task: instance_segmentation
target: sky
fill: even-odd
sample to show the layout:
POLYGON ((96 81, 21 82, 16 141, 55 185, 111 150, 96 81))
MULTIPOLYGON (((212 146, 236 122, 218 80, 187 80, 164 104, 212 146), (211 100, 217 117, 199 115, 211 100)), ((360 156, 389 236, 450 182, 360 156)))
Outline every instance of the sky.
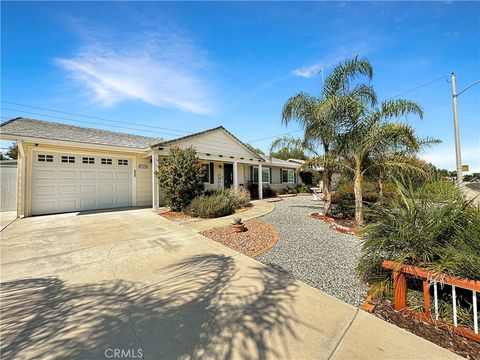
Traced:
MULTIPOLYGON (((302 135, 297 125, 282 126, 281 111, 288 98, 301 91, 319 96, 322 84, 321 68, 326 76, 340 62, 357 55, 369 58, 374 71, 372 83, 380 100, 398 96, 418 102, 424 109, 424 120, 413 117, 400 120, 409 122, 421 136, 440 138, 441 142, 420 155, 440 168, 455 169, 455 158, 450 73, 456 72, 458 91, 480 79, 480 2, 152 2, 13 2, 1 1, 1 121, 20 116, 126 132, 168 139, 222 125, 242 140, 268 152, 271 141, 279 134, 302 135)), ((463 164, 469 164, 471 171, 480 171, 480 85, 476 85, 457 98, 463 164)), ((2 149, 9 144, 2 141, 2 149)))

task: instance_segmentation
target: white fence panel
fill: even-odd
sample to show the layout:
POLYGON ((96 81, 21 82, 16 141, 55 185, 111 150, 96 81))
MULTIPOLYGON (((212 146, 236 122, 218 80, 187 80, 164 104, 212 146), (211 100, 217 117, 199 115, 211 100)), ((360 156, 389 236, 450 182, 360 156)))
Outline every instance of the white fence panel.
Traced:
POLYGON ((0 166, 0 183, 1 187, 0 200, 0 211, 12 211, 16 210, 17 188, 17 167, 9 166, 0 166))

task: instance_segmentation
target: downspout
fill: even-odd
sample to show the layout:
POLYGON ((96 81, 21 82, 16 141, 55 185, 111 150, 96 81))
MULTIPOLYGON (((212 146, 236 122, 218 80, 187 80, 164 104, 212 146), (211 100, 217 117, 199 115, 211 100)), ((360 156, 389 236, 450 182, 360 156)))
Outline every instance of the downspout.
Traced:
POLYGON ((27 189, 26 182, 26 156, 25 151, 22 140, 17 140, 17 146, 21 161, 21 167, 20 172, 21 176, 19 176, 19 170, 17 166, 17 217, 21 218, 25 217, 26 199, 26 187, 27 189), (21 189, 20 197, 18 194, 18 189, 21 189), (18 205, 18 198, 22 199, 18 205))

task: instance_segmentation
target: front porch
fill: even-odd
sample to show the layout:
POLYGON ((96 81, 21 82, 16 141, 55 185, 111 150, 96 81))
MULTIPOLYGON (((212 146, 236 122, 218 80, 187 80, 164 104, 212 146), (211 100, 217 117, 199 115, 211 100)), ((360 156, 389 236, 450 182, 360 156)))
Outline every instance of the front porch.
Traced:
MULTIPOLYGON (((238 160, 233 156, 228 156, 229 160, 225 160, 223 156, 213 156, 210 154, 198 154, 198 157, 207 164, 207 171, 204 184, 206 190, 211 190, 246 187, 250 184, 254 184, 258 189, 258 199, 263 199, 264 195, 264 190, 267 186, 277 191, 301 183, 297 164, 276 164, 270 160, 246 159, 242 158, 238 160)), ((159 163, 167 154, 160 152, 152 152, 152 204, 154 210, 163 206, 162 196, 157 177, 155 173, 159 163)))

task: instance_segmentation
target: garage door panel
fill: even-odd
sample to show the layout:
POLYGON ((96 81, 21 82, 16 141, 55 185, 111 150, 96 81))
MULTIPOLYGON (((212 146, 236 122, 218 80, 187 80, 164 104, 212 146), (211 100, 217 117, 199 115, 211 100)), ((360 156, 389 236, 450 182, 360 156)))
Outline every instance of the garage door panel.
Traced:
POLYGON ((114 191, 114 184, 100 184, 100 192, 101 194, 108 193, 113 193, 114 191))
POLYGON ((120 180, 128 180, 130 177, 130 171, 117 171, 116 174, 116 178, 120 180))
POLYGON ((72 180, 77 179, 77 171, 75 170, 59 170, 59 179, 72 180))
POLYGON ((57 186, 51 185, 35 185, 35 194, 39 196, 48 195, 55 195, 56 187, 57 186))
POLYGON ((128 197, 118 196, 117 199, 117 205, 122 206, 128 206, 129 204, 129 199, 128 197))
MULTIPOLYGON (((34 154, 32 172, 31 201, 32 215, 72 211, 89 210, 105 208, 124 207, 132 205, 132 188, 133 175, 132 162, 128 160, 128 165, 120 165, 125 162, 117 160, 125 158, 117 158, 107 155, 97 156, 89 162, 83 162, 83 156, 69 154, 51 153, 54 161, 37 161, 38 157, 34 154), (74 156, 76 163, 61 163, 61 156, 74 156), (100 158, 112 159, 107 163, 101 164, 100 158)), ((85 155, 85 157, 92 158, 92 156, 85 155)))
POLYGON ((75 199, 61 199, 58 201, 59 207, 59 209, 63 211, 71 211, 77 209, 79 204, 77 204, 77 200, 75 199))
POLYGON ((54 200, 36 201, 34 200, 32 207, 36 209, 38 212, 39 213, 49 213, 54 212, 55 208, 55 202, 54 200))
POLYGON ((60 196, 61 195, 76 195, 77 191, 77 185, 75 184, 70 184, 64 185, 66 184, 62 184, 58 186, 60 196))
POLYGON ((96 171, 94 170, 80 170, 80 179, 89 180, 94 180, 97 178, 96 171))
POLYGON ((88 199, 83 198, 85 199, 80 199, 80 205, 81 209, 95 209, 97 205, 97 202, 95 198, 86 198, 88 199))
POLYGON ((116 192, 119 193, 126 193, 130 192, 130 184, 126 183, 124 184, 116 184, 116 192))
POLYGON ((114 171, 112 170, 107 171, 101 170, 99 173, 99 178, 102 179, 114 179, 114 171))
POLYGON ((80 194, 85 195, 89 195, 96 194, 96 188, 97 188, 96 184, 81 184, 80 187, 80 194))
POLYGON ((112 197, 104 197, 100 198, 100 205, 105 206, 113 206, 114 204, 114 198, 112 197))
POLYGON ((34 179, 55 179, 55 171, 53 171, 50 169, 37 169, 35 172, 34 179))

